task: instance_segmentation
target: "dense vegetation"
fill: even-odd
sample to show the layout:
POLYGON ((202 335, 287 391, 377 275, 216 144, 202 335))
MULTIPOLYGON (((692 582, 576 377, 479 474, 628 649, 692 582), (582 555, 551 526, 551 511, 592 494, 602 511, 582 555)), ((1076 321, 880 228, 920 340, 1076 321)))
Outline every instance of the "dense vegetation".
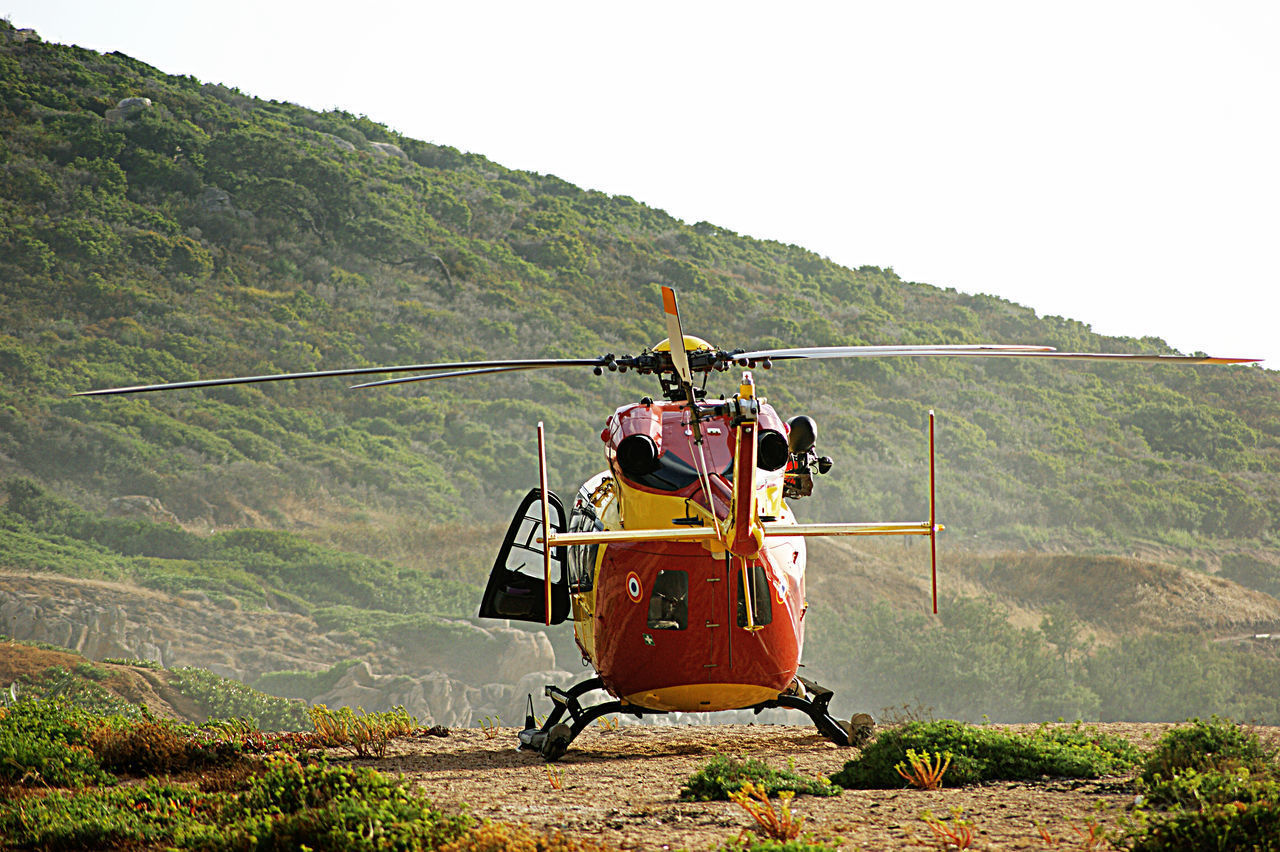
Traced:
MULTIPOLYGON (((112 400, 68 398, 92 386, 243 373, 462 358, 633 353, 663 337, 656 284, 677 286, 692 330, 724 346, 995 341, 1039 342, 1079 350, 1167 350, 1161 341, 1104 338, 1081 324, 1001 301, 900 281, 890 269, 844 269, 801 248, 738 235, 704 222, 688 226, 658 210, 399 135, 366 118, 266 101, 187 77, 168 76, 132 58, 14 38, 7 22, 0 31, 0 316, 0 452, 38 479, 93 505, 122 494, 153 495, 185 522, 271 525, 384 517, 442 520, 498 517, 533 477, 532 424, 547 420, 557 485, 570 486, 600 465, 593 438, 604 412, 652 388, 629 376, 618 382, 570 372, 440 383, 398 391, 346 392, 341 380, 112 400), (125 97, 147 97, 152 105, 116 106, 125 97)), ((1047 537, 1114 544, 1132 536, 1187 540, 1225 538, 1268 546, 1271 521, 1280 515, 1280 405, 1275 374, 1263 370, 889 360, 860 364, 785 366, 765 377, 764 392, 786 411, 817 415, 827 451, 842 465, 802 513, 823 518, 913 517, 924 511, 922 412, 932 405, 941 411, 942 514, 958 536, 1047 537)))
POLYGON ((817 611, 810 629, 822 637, 807 661, 841 697, 846 707, 878 709, 918 703, 943 717, 977 721, 987 716, 1006 722, 1037 722, 1058 717, 1108 721, 1168 721, 1217 712, 1270 724, 1280 723, 1280 658, 1274 648, 1233 646, 1199 633, 1152 633, 1123 637, 1113 646, 1097 647, 1083 625, 1064 610, 1051 610, 1036 627, 1017 628, 1010 623, 1008 609, 997 600, 966 597, 945 598, 936 617, 895 610, 883 602, 838 615, 817 611))
POLYGON ((98 716, 51 701, 34 701, 0 709, 0 784, 58 788, 39 798, 0 796, 0 843, 6 847, 52 849, 146 847, 213 849, 280 848, 346 849, 434 849, 467 833, 473 822, 468 816, 440 812, 402 783, 368 768, 332 767, 306 756, 274 755, 263 761, 246 757, 243 744, 171 724, 98 716), (117 774, 145 778, 145 783, 116 786, 117 774), (198 770, 197 784, 170 777, 198 770))
POLYGON ((17 478, 0 483, 0 539, 7 567, 31 571, 48 571, 74 576, 126 581, 167 593, 199 589, 214 600, 231 599, 246 610, 269 608, 311 615, 329 627, 340 623, 350 629, 353 610, 371 618, 401 615, 420 620, 425 612, 468 616, 473 610, 477 591, 470 585, 440 578, 425 584, 417 571, 312 543, 292 533, 242 528, 200 537, 177 526, 142 519, 105 517, 50 493, 29 479, 17 478))

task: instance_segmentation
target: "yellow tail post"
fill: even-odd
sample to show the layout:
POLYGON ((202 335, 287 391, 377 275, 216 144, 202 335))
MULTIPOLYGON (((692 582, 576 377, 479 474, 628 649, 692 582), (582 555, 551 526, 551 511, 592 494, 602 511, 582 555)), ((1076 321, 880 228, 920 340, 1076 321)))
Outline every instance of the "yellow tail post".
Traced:
POLYGON ((929 507, 930 514, 929 532, 931 551, 931 577, 933 613, 938 614, 937 602, 936 537, 939 527, 936 523, 935 498, 935 428, 935 413, 931 408, 928 413, 929 419, 929 507))

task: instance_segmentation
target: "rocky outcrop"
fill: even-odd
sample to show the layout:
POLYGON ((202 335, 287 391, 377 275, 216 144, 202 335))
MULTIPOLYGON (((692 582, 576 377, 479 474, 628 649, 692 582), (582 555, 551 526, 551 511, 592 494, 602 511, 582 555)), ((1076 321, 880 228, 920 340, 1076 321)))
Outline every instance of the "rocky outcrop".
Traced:
POLYGON ((227 215, 242 219, 254 218, 252 212, 238 208, 234 205, 231 195, 226 191, 214 185, 204 187, 197 202, 201 210, 210 213, 227 215))
POLYGON ((316 131, 319 137, 328 144, 345 151, 352 152, 356 150, 356 146, 351 142, 334 134, 320 131, 316 131))
POLYGON ((120 100, 115 107, 106 111, 105 116, 106 120, 110 122, 126 120, 152 108, 153 104, 152 99, 145 97, 127 97, 120 100))
POLYGON ((480 719, 499 720, 505 725, 523 724, 527 694, 534 694, 538 712, 546 714, 550 709, 550 702, 542 696, 544 686, 550 682, 565 688, 581 675, 559 670, 525 672, 518 682, 473 685, 436 671, 417 677, 375 673, 367 662, 351 668, 328 692, 314 698, 315 702, 331 706, 359 707, 369 711, 384 710, 400 705, 426 723, 455 727, 476 725, 480 719))
POLYGON ((322 695, 305 697, 332 707, 362 707, 370 712, 401 706, 430 724, 473 725, 483 717, 500 718, 505 725, 523 722, 526 693, 533 693, 541 714, 551 709, 542 689, 547 682, 565 686, 584 676, 557 669, 556 654, 546 634, 506 626, 482 627, 464 620, 443 622, 454 631, 455 642, 435 649, 393 647, 322 632, 311 618, 288 612, 243 612, 233 603, 218 603, 197 589, 171 595, 115 583, 57 576, 0 574, 0 633, 22 640, 43 642, 74 650, 93 660, 108 658, 150 660, 167 667, 191 665, 249 683, 264 673, 290 670, 319 672, 347 659, 361 660, 322 695))
POLYGON ((154 497, 145 495, 127 495, 112 498, 108 506, 107 515, 113 517, 130 517, 141 518, 159 523, 179 524, 176 515, 163 506, 160 500, 154 497))
POLYGON ((392 143, 376 142, 369 143, 370 150, 376 157, 383 158, 389 158, 393 157, 405 161, 409 160, 407 154, 398 146, 392 143))

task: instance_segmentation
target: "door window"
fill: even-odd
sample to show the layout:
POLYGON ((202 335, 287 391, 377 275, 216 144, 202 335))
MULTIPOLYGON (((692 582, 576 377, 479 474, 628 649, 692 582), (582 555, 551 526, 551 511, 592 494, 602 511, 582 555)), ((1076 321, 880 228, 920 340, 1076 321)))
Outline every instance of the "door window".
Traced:
POLYGON ((686 571, 670 570, 660 570, 654 583, 649 602, 647 627, 657 630, 686 630, 688 618, 688 575, 686 571))
POLYGON ((748 596, 743 578, 750 577, 750 604, 752 608, 752 620, 756 626, 768 625, 772 620, 772 607, 771 588, 763 565, 755 564, 738 571, 737 625, 744 628, 748 626, 747 610, 748 596))

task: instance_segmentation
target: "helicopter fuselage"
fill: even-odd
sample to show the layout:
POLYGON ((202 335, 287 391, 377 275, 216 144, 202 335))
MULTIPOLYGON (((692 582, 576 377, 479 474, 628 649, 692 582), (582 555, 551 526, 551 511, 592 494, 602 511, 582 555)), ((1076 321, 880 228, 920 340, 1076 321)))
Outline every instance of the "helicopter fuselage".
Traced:
MULTIPOLYGON (((805 545, 802 537, 773 535, 749 557, 731 552, 723 541, 644 541, 570 546, 568 554, 568 582, 577 643, 610 692, 628 704, 662 711, 715 711, 755 706, 787 690, 795 677, 803 645, 805 545)), ((685 403, 647 401, 617 409, 601 434, 610 468, 581 486, 570 516, 569 531, 680 530, 725 520, 733 509, 736 428, 723 401, 699 402, 699 443, 685 403)), ((774 469, 755 468, 753 512, 772 521, 795 522, 782 496, 786 455, 777 453, 778 441, 785 448, 786 426, 766 402, 758 409, 759 436, 773 434, 774 453, 752 454, 774 469)))

